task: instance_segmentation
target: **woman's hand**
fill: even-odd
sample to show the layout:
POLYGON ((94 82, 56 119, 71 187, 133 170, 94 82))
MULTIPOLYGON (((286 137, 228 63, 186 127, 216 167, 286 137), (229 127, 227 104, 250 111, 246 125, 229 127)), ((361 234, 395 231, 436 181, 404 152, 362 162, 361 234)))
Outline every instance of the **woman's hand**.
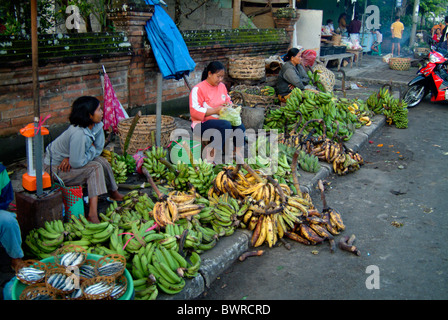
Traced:
POLYGON ((70 165, 69 158, 65 158, 65 160, 64 158, 58 167, 58 169, 62 171, 62 172, 66 172, 70 171, 71 167, 70 165))
POLYGON ((225 105, 221 105, 215 108, 208 108, 205 115, 208 116, 215 114, 219 115, 220 111, 224 106, 225 108, 225 105))

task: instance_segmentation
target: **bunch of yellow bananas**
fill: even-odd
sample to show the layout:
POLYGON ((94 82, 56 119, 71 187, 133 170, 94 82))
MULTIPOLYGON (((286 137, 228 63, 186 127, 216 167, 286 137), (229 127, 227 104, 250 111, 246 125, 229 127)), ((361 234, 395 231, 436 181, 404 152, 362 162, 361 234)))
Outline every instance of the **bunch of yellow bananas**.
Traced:
POLYGON ((196 194, 191 194, 186 192, 178 191, 171 191, 167 197, 163 199, 159 199, 155 204, 152 212, 152 216, 156 222, 160 227, 164 227, 175 222, 180 219, 196 215, 200 213, 205 206, 204 204, 195 204, 196 194))

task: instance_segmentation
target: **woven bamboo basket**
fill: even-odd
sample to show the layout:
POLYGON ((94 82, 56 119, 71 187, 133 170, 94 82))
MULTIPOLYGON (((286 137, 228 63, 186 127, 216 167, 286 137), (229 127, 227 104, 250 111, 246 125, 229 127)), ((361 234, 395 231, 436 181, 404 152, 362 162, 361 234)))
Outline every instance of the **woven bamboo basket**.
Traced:
POLYGON ((331 42, 334 44, 332 45, 339 46, 341 42, 342 36, 338 34, 334 34, 332 37, 331 42))
POLYGON ((411 59, 407 58, 403 58, 393 57, 389 59, 389 65, 390 69, 396 70, 399 71, 406 71, 410 69, 410 64, 411 59))
POLYGON ((319 74, 319 79, 322 84, 325 88, 327 92, 332 92, 334 88, 335 82, 335 76, 333 72, 326 68, 323 64, 317 63, 312 67, 313 71, 318 70, 322 71, 319 74))
POLYGON ((265 95, 261 94, 253 94, 256 92, 260 92, 260 87, 256 86, 237 85, 233 87, 230 93, 231 98, 233 103, 237 104, 241 104, 244 106, 253 107, 257 104, 270 105, 275 104, 276 96, 265 95))
POLYGON ((122 275, 123 274, 126 267, 126 258, 123 256, 119 254, 111 254, 104 256, 97 261, 95 268, 95 272, 97 276, 110 276, 116 278, 122 275), (123 267, 122 269, 111 275, 106 275, 100 274, 99 270, 98 269, 103 266, 109 263, 116 263, 114 262, 118 262, 122 263, 123 267))
POLYGON ((104 299, 109 297, 113 290, 116 278, 112 277, 103 276, 99 276, 87 280, 82 283, 81 286, 85 299, 90 300, 99 300, 104 299), (86 293, 86 289, 90 286, 100 282, 104 282, 111 286, 110 287, 110 288, 100 293, 86 293))
MULTIPOLYGON (((127 151, 128 154, 135 154, 139 149, 143 149, 156 144, 156 115, 147 115, 145 116, 141 116, 137 123, 129 143, 127 151)), ((173 117, 161 115, 161 147, 167 147, 170 142, 170 137, 171 133, 176 127, 175 121, 173 117)), ((132 123, 133 117, 121 121, 118 125, 118 132, 120 140, 120 145, 123 151, 127 135, 132 123)))
POLYGON ((261 57, 244 57, 242 58, 229 58, 229 69, 228 67, 229 76, 235 79, 242 79, 257 80, 261 79, 265 76, 266 72, 265 59, 261 57))
MULTIPOLYGON (((47 271, 47 267, 45 263, 42 262, 37 260, 30 259, 25 261, 24 260, 25 266, 26 267, 32 267, 36 269, 41 270, 45 272, 47 271)), ((21 277, 19 273, 17 271, 16 275, 17 279, 21 282, 26 285, 30 285, 39 283, 40 282, 44 282, 45 278, 45 276, 44 276, 40 279, 32 281, 26 280, 27 279, 21 277)))
POLYGON ((47 287, 45 283, 37 283, 39 284, 34 284, 26 287, 22 292, 19 297, 19 300, 32 300, 37 299, 42 295, 46 296, 51 300, 56 300, 56 296, 55 292, 51 288, 47 287))

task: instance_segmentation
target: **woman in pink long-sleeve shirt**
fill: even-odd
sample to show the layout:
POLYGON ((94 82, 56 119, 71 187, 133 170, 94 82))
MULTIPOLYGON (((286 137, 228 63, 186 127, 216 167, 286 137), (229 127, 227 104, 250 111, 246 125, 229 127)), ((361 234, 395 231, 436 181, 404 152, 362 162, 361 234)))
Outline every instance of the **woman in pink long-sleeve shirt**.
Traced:
MULTIPOLYGON (((210 161, 219 161, 220 157, 215 156, 221 155, 229 141, 233 137, 233 141, 236 148, 236 153, 242 157, 242 150, 244 146, 244 136, 245 128, 243 124, 239 126, 232 126, 229 121, 219 119, 220 110, 224 107, 232 103, 226 87, 222 82, 225 74, 225 68, 219 61, 215 61, 208 64, 202 74, 202 81, 193 88, 189 97, 192 126, 194 134, 204 138, 207 137, 213 142, 209 145, 216 151, 211 153, 206 158, 210 161)), ((225 150, 231 152, 234 150, 225 150)))

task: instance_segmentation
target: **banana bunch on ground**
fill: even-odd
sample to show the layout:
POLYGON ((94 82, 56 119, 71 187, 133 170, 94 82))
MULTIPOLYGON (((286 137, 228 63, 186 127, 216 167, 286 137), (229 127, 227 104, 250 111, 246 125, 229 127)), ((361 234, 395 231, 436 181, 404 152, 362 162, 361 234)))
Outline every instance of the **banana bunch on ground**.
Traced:
POLYGON ((348 173, 353 172, 360 169, 360 165, 364 164, 363 163, 363 160, 361 156, 357 153, 351 152, 347 153, 341 153, 336 157, 332 163, 333 171, 339 175, 344 175, 348 173))
POLYGON ((79 246, 82 242, 80 241, 85 241, 87 247, 90 244, 102 244, 108 242, 115 228, 117 228, 115 225, 108 221, 104 221, 99 223, 92 223, 87 220, 83 215, 79 215, 79 221, 81 221, 84 227, 81 232, 82 236, 80 240, 76 240, 79 246))
POLYGON ((229 236, 234 233, 239 224, 239 217, 241 217, 249 207, 249 203, 245 201, 241 201, 241 207, 239 202, 228 193, 225 193, 219 196, 214 195, 210 200, 210 209, 205 212, 200 214, 199 219, 202 223, 206 222, 210 224, 212 229, 214 230, 217 236, 229 236))
POLYGON ((167 166, 163 163, 162 159, 166 159, 167 154, 167 150, 161 147, 152 146, 151 149, 144 152, 145 158, 143 158, 143 162, 142 166, 146 168, 153 179, 157 181, 160 180, 165 179, 168 172, 167 166))
POLYGON ((206 196, 209 190, 213 183, 215 177, 214 168, 213 164, 209 163, 201 158, 200 158, 191 166, 189 166, 188 173, 188 180, 193 186, 196 190, 201 196, 206 196))
POLYGON ((385 106, 384 107, 383 113, 386 117, 386 122, 390 125, 395 124, 396 127, 400 129, 404 129, 408 127, 408 114, 407 103, 400 99, 392 99, 389 105, 385 106))
POLYGON ((25 243, 27 246, 31 255, 43 259, 50 256, 55 251, 59 248, 64 245, 65 236, 66 232, 62 220, 54 220, 52 221, 46 221, 44 227, 36 228, 31 230, 25 239, 25 243))
POLYGON ((314 155, 306 153, 306 152, 302 150, 299 154, 299 160, 298 158, 300 168, 305 171, 308 172, 315 173, 319 171, 321 167, 318 157, 314 155))
POLYGON ((114 156, 111 161, 111 166, 114 176, 115 180, 117 184, 124 183, 126 182, 127 178, 127 173, 128 173, 127 169, 127 165, 125 161, 122 161, 118 159, 118 158, 114 156))
MULTIPOLYGON (((264 126, 265 129, 276 129, 280 132, 289 132, 293 130, 298 130, 304 126, 307 121, 314 119, 322 119, 327 126, 327 136, 331 138, 336 130, 336 126, 333 124, 335 120, 339 120, 339 134, 344 137, 346 141, 350 139, 356 128, 363 124, 359 121, 358 115, 349 111, 349 106, 353 106, 353 103, 360 101, 356 99, 352 100, 344 98, 337 98, 332 93, 326 92, 316 92, 308 90, 301 90, 295 87, 286 100, 286 104, 278 109, 271 110, 266 116, 264 126)), ((312 126, 316 131, 315 135, 321 135, 323 130, 322 124, 317 123, 313 123, 312 126)), ((308 129, 303 131, 305 135, 309 133, 308 129)))
POLYGON ((321 192, 321 196, 323 204, 323 208, 322 212, 315 210, 309 211, 307 215, 303 216, 300 223, 295 224, 293 230, 285 233, 286 237, 301 243, 308 245, 316 245, 328 240, 330 244, 330 248, 331 252, 334 252, 336 245, 333 237, 346 229, 340 213, 336 210, 327 206, 325 197, 323 184, 321 180, 319 180, 318 185, 321 192))
POLYGON ((171 224, 173 224, 179 219, 191 217, 200 213, 200 212, 205 206, 204 204, 194 203, 196 199, 196 194, 192 194, 176 190, 170 193, 165 197, 159 197, 159 201, 154 204, 154 207, 152 212, 152 216, 156 222, 160 227, 166 227, 171 224))
MULTIPOLYGON (((244 176, 240 170, 241 164, 234 167, 230 166, 224 167, 222 171, 218 173, 217 177, 215 179, 213 187, 209 190, 208 197, 210 201, 214 197, 214 193, 220 196, 227 193, 234 199, 241 200, 249 196, 255 195, 257 199, 267 197, 270 201, 271 197, 271 191, 274 191, 273 187, 267 180, 263 179, 256 174, 256 176, 248 173, 244 176), (256 178, 260 179, 257 182, 256 178)), ((252 172, 256 172, 254 170, 247 166, 252 172)), ((275 194, 273 193, 273 199, 275 199, 275 194)))
POLYGON ((196 252, 192 252, 188 260, 176 250, 166 248, 158 242, 153 242, 142 249, 132 257, 132 264, 131 273, 134 279, 134 285, 136 292, 136 296, 138 300, 153 300, 157 297, 159 289, 168 294, 178 294, 185 286, 185 278, 191 278, 196 276, 200 266, 201 261, 200 257, 196 252))
POLYGON ((390 93, 388 88, 385 87, 387 86, 384 86, 380 88, 380 90, 376 93, 372 93, 366 101, 366 103, 369 109, 376 114, 382 114, 385 106, 388 106, 393 98, 393 97, 390 93))
POLYGON ((132 155, 125 153, 127 154, 121 155, 115 154, 115 158, 119 159, 118 160, 126 163, 126 168, 128 173, 132 173, 136 171, 136 161, 132 155))
POLYGON ((182 191, 186 191, 190 189, 189 182, 189 165, 185 163, 179 162, 178 163, 173 165, 173 171, 168 171, 166 175, 167 183, 171 186, 177 190, 182 191))
POLYGON ((363 125, 370 126, 372 122, 371 118, 374 114, 368 107, 366 102, 363 101, 359 99, 355 99, 350 102, 353 103, 347 107, 348 111, 353 114, 357 116, 359 120, 359 122, 355 122, 355 128, 359 128, 363 125))
MULTIPOLYGON (((286 124, 288 120, 284 115, 284 109, 281 107, 277 108, 272 108, 267 111, 265 117, 265 119, 263 127, 265 129, 275 129, 279 131, 280 133, 285 131, 284 129, 286 124)), ((293 109, 292 105, 291 108, 293 109)))
POLYGON ((398 128, 407 128, 408 124, 408 113, 407 104, 400 99, 395 99, 391 94, 389 89, 386 84, 376 93, 372 93, 369 97, 366 102, 367 105, 372 112, 376 114, 383 114, 386 116, 386 120, 389 125, 394 124, 398 128))
POLYGON ((261 88, 260 92, 262 95, 271 96, 275 96, 276 93, 275 88, 274 88, 270 86, 266 86, 262 88, 261 88))
POLYGON ((356 153, 352 150, 345 147, 341 142, 337 142, 323 136, 315 142, 305 145, 302 150, 309 154, 316 156, 320 160, 331 164, 335 173, 341 175, 358 170, 364 163, 362 156, 358 153, 356 153))

